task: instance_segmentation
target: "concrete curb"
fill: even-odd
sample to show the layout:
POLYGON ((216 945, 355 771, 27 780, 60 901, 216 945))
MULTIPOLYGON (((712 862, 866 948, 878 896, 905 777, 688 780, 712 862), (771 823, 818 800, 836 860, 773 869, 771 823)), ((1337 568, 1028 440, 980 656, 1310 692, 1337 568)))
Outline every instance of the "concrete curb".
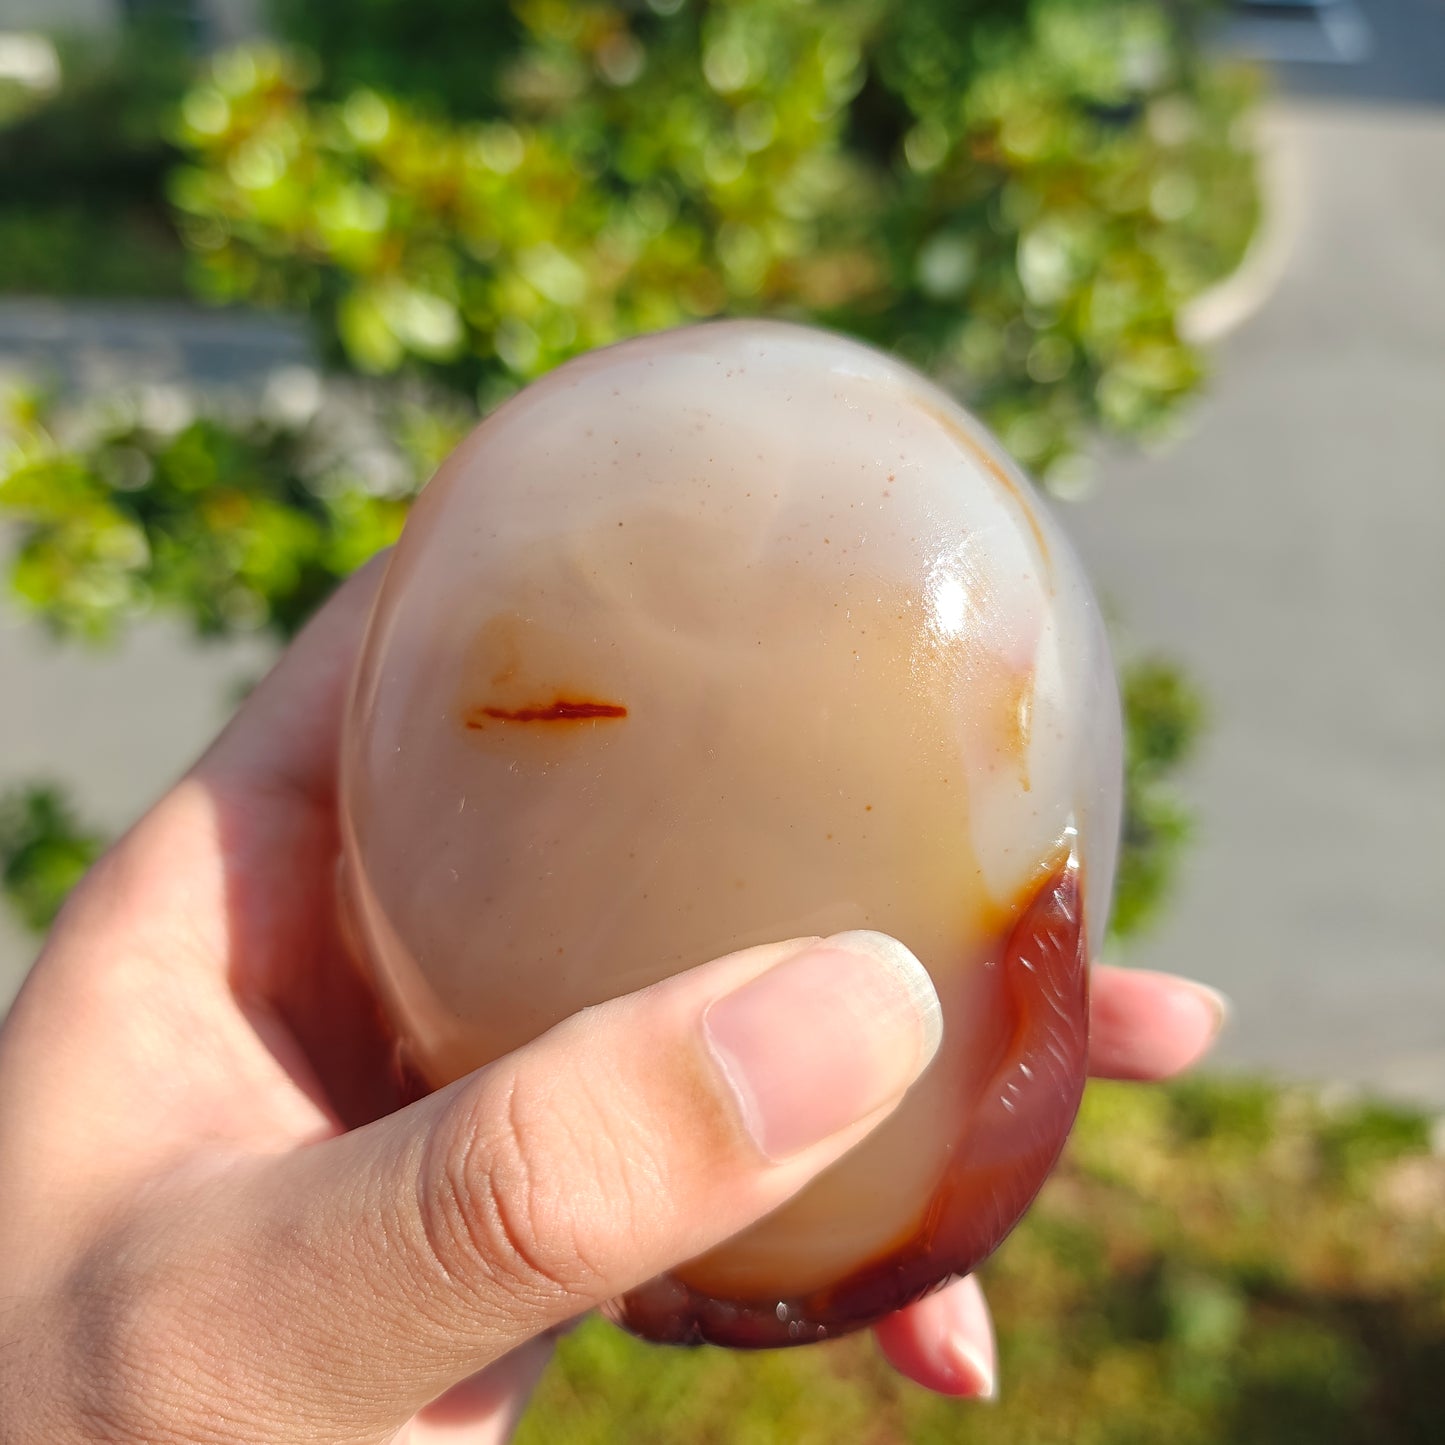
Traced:
POLYGON ((1305 189, 1304 168, 1298 150, 1290 144, 1284 106, 1271 102, 1260 111, 1256 136, 1261 197, 1261 223, 1238 269, 1186 305, 1181 314, 1178 328, 1184 341, 1201 346, 1216 343, 1240 326, 1259 309, 1278 286, 1302 225, 1305 189))

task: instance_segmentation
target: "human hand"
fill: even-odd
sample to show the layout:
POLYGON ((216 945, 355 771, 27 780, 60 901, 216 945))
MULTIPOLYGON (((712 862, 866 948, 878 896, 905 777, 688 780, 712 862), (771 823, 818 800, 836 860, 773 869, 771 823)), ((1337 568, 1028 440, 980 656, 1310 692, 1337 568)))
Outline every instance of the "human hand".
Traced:
MULTIPOLYGON (((790 1030, 785 1005, 824 1008, 800 941, 746 951, 583 1014, 474 1076, 400 1109, 372 1003, 334 931, 335 761, 344 690, 377 577, 374 567, 347 585, 311 625, 198 765, 95 867, 67 906, 0 1034, 0 1440, 22 1442, 367 1441, 506 1440, 564 1322, 722 1241, 776 1206, 885 1117, 929 1056, 932 992, 911 965, 834 951, 827 967, 854 974, 832 1029, 790 1030), (778 993, 766 1009, 733 1008, 730 1064, 735 1080, 753 1054, 796 1062, 787 1075, 755 1076, 748 1110, 705 1048, 704 1010, 765 976, 778 993), (799 1054, 796 1032, 845 1044, 847 1071, 799 1054), (790 1049, 770 1049, 756 1031, 774 1026, 794 1035, 790 1049)), ((1097 969, 1094 982, 1093 1071, 1116 1077, 1159 1078, 1188 1064, 1209 1045, 1220 1016, 1206 991, 1166 976, 1097 969)), ((964 1279, 890 1318, 876 1332, 892 1363, 925 1386, 962 1396, 991 1394, 995 1367, 989 1318, 976 1284, 964 1279)), ((729 1012, 723 1003, 708 1018, 719 1041, 729 1012)))

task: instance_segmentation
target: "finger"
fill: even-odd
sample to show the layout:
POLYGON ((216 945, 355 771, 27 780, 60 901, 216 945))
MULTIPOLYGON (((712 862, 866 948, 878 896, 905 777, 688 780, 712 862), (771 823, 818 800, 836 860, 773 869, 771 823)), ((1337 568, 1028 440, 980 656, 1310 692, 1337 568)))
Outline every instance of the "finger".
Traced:
POLYGON ((391 555, 383 552, 347 580, 315 616, 194 769, 189 782, 202 791, 205 822, 213 829, 214 847, 199 854, 216 858, 223 897, 215 898, 204 923, 224 919, 224 936, 216 939, 213 954, 225 968, 230 989, 246 1002, 257 1030, 265 1029, 271 1012, 283 1027, 267 1031, 268 1044, 291 1078, 347 1126, 370 1121, 399 1103, 391 1071, 376 1065, 391 1047, 371 996, 339 934, 334 892, 339 844, 335 795, 347 698, 358 655, 391 555))
POLYGON ((1090 1073, 1097 1077, 1130 1080, 1157 1080, 1169 1077, 1193 1065, 1209 1050, 1229 1017, 1229 1003, 1221 993, 1203 984, 1163 973, 1099 966, 1093 970, 1091 988, 1090 1073))
MULTIPOLYGON (((347 685, 386 562, 382 556, 341 585, 190 773, 94 867, 54 928, 11 1022, 30 1025, 42 1050, 58 1018, 79 1055, 74 1073, 107 1072, 143 1083, 156 1075, 148 1055, 156 1049, 143 1028, 117 1034, 114 1017, 153 1020, 151 1031, 204 1031, 215 1057, 233 1074, 229 1095, 253 1098, 287 1082, 259 1055, 260 1082, 242 1079, 257 1035, 264 1034, 286 1074, 353 1123, 393 1108, 373 1059, 384 1048, 373 1006, 338 943, 332 897, 336 836, 334 784, 347 685), (250 1023, 235 1011, 233 996, 256 1006, 250 1023)), ((118 1113, 136 1115, 134 1100, 117 1097, 118 1113)))
POLYGON ((280 795, 308 805, 332 806, 345 698, 369 616, 386 572, 391 553, 384 551, 346 580, 299 634, 198 763, 193 775, 257 796, 280 795))
POLYGON ((394 1445, 505 1445, 512 1437, 525 1406, 552 1357, 555 1344, 550 1336, 542 1336, 521 1346, 452 1389, 419 1412, 408 1428, 398 1437, 394 1445))
POLYGON ((875 1325, 874 1334, 885 1357, 902 1374, 926 1388, 945 1395, 982 1400, 994 1399, 997 1391, 997 1361, 995 1337, 983 1292, 973 1276, 966 1276, 875 1325))
MULTIPOLYGON (((191 1200, 168 1241, 169 1269, 188 1280, 186 1295, 237 1301, 194 1347, 226 1362, 228 1387, 255 1368, 298 1439, 299 1427, 348 1437, 397 1427, 427 1401, 552 1325, 617 1296, 710 1249, 779 1206, 889 1114, 939 1045, 941 1012, 927 975, 902 945, 873 933, 752 948, 583 1012, 501 1061, 366 1128, 257 1166, 200 1205, 191 1200)), ((176 1336, 197 1340, 194 1322, 176 1336)))
POLYGON ((193 769, 95 868, 82 884, 50 938, 49 955, 61 954, 70 933, 82 934, 87 945, 93 929, 105 933, 108 954, 172 957, 183 942, 188 966, 202 960, 224 968, 236 951, 230 925, 236 915, 235 885, 249 885, 265 918, 296 904, 295 894, 314 891, 317 871, 331 866, 326 836, 334 829, 334 790, 345 690, 386 561, 378 557, 347 581, 311 621, 193 769))

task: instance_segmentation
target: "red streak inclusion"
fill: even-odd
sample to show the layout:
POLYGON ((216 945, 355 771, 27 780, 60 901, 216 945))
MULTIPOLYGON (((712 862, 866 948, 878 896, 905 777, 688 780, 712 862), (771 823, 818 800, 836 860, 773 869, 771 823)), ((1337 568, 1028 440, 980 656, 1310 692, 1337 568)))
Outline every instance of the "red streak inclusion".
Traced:
POLYGON ((627 707, 612 703, 560 698, 549 704, 534 704, 512 709, 490 706, 484 706, 470 709, 465 718, 465 725, 471 730, 485 727, 487 719, 504 722, 545 723, 621 718, 627 716, 627 707))

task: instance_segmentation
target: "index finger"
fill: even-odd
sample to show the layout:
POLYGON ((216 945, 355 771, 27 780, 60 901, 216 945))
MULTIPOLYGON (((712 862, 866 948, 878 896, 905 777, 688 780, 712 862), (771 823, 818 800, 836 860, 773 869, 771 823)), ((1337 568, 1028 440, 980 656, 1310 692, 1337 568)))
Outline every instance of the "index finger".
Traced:
POLYGON ((368 619, 392 554, 381 552, 345 581, 310 621, 197 764, 192 774, 207 782, 231 785, 272 798, 279 795, 307 806, 331 807, 334 803, 336 769, 346 693, 368 619))
POLYGON ((1224 996, 1210 986, 1169 974, 1100 965, 1092 970, 1089 1069, 1094 1077, 1144 1081, 1166 1079, 1193 1065, 1208 1052, 1229 1017, 1229 1005, 1224 996))

